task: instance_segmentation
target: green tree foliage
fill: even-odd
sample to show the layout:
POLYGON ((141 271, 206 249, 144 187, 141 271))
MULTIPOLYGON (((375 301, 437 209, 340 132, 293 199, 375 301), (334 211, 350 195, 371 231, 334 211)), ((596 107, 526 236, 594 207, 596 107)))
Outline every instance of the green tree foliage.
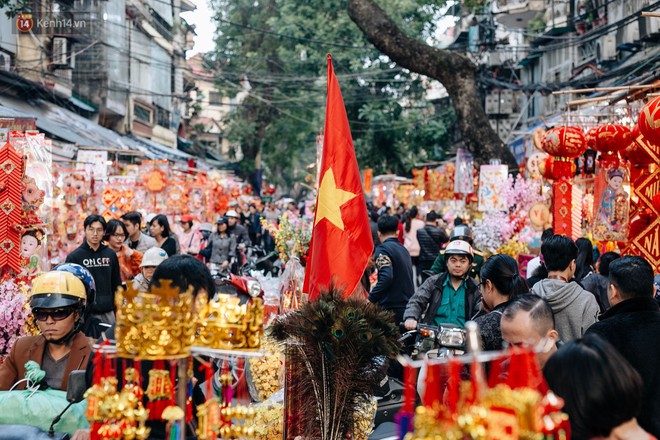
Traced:
MULTIPOLYGON (((209 55, 209 61, 216 69, 218 90, 226 96, 234 98, 249 87, 246 99, 234 104, 225 122, 225 137, 239 146, 244 154, 243 171, 251 172, 258 156, 270 177, 289 183, 304 176, 304 167, 316 160, 316 140, 323 128, 326 85, 326 55, 331 52, 335 70, 341 86, 360 166, 374 168, 375 172, 408 174, 415 162, 440 159, 442 150, 449 142, 447 124, 451 124, 453 113, 439 112, 423 97, 429 84, 419 76, 397 66, 372 46, 346 13, 346 0, 212 0, 218 30, 216 52, 209 55)), ((415 0, 392 0, 389 6, 396 14, 399 25, 419 34, 434 32, 430 24, 437 8, 430 6, 422 6, 415 0)))

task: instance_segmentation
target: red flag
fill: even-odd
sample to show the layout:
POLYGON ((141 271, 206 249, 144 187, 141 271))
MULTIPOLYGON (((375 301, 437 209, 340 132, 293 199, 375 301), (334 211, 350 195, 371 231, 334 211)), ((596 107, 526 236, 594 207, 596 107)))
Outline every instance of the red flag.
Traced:
POLYGON ((334 74, 331 58, 328 54, 327 100, 323 147, 313 232, 309 252, 304 288, 311 300, 318 298, 322 289, 328 286, 334 280, 337 285, 346 289, 345 296, 350 295, 359 283, 373 249, 373 244, 360 175, 345 108, 338 81, 334 74))

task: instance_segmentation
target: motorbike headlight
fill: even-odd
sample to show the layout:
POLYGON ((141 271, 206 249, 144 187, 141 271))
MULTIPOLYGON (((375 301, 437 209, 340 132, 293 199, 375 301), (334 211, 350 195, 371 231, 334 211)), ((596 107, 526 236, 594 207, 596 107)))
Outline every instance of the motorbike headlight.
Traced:
POLYGON ((464 332, 460 329, 445 329, 443 328, 439 335, 439 339, 440 345, 447 347, 461 348, 465 346, 465 336, 464 332))
POLYGON ((247 280, 246 284, 248 292, 249 295, 254 298, 258 297, 261 293, 261 287, 260 283, 256 280, 247 280))

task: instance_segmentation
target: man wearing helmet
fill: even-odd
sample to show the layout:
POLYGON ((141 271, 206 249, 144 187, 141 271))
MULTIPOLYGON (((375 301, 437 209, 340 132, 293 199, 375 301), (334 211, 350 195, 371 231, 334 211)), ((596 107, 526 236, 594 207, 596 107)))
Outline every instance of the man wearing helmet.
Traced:
POLYGON ((447 259, 447 271, 428 278, 417 290, 408 303, 404 315, 404 325, 407 330, 414 330, 420 320, 425 324, 433 325, 452 324, 464 327, 465 322, 473 317, 476 313, 480 304, 480 300, 476 282, 468 274, 473 262, 473 252, 469 243, 462 240, 454 240, 447 245, 444 255, 447 259))
MULTIPOLYGON (((33 315, 41 334, 37 336, 26 336, 18 339, 0 367, 0 390, 8 390, 25 375, 25 363, 31 360, 37 362, 46 374, 44 380, 50 388, 66 390, 69 374, 72 370, 85 369, 90 357, 91 351, 89 340, 79 329, 82 324, 86 302, 86 291, 82 281, 72 274, 64 271, 51 271, 37 277, 33 281, 29 300, 33 315)), ((25 389, 25 382, 18 384, 17 389, 25 389)))
MULTIPOLYGON (((472 247, 473 241, 473 237, 471 229, 466 224, 462 223, 455 226, 451 232, 449 238, 450 242, 457 240, 467 241, 472 247)), ((476 279, 479 274, 484 261, 484 257, 482 252, 476 249, 472 248, 473 255, 473 259, 470 270, 470 276, 476 279)), ((430 270, 434 274, 442 273, 447 271, 447 266, 445 260, 445 250, 441 250, 439 254, 436 258, 430 270)))

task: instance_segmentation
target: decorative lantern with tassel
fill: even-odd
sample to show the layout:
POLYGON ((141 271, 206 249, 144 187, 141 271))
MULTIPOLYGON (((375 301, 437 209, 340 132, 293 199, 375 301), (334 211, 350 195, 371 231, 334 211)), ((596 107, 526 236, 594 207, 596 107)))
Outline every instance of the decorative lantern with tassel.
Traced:
POLYGON ((552 175, 555 180, 553 184, 553 227, 555 234, 563 234, 572 237, 572 223, 571 219, 572 201, 572 178, 575 172, 575 165, 573 160, 583 154, 587 147, 585 135, 580 128, 571 126, 563 126, 551 129, 546 134, 542 144, 543 150, 554 157, 552 168, 552 175))

